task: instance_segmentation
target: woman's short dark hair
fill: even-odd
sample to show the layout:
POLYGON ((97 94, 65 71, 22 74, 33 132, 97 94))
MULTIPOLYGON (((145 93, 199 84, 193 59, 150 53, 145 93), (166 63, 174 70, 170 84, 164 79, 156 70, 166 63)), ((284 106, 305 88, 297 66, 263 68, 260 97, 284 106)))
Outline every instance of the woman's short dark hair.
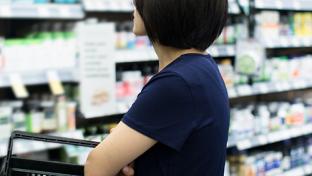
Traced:
POLYGON ((201 50, 206 50, 215 40, 221 33, 223 28, 226 23, 228 10, 228 4, 227 0, 134 0, 135 5, 144 22, 147 34, 152 42, 158 42, 163 45, 183 49, 188 49, 193 48, 201 50))

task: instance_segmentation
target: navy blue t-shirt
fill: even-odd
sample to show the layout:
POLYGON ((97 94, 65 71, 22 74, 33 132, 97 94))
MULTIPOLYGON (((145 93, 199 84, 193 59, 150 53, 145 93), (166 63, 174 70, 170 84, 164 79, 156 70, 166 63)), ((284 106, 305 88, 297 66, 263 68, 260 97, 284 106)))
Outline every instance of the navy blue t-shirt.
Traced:
POLYGON ((135 176, 223 176, 226 154, 226 147, 228 135, 229 121, 229 103, 226 88, 217 66, 213 59, 209 55, 195 54, 185 54, 178 58, 153 77, 143 89, 130 109, 125 115, 122 121, 131 128, 159 142, 135 161, 135 176))

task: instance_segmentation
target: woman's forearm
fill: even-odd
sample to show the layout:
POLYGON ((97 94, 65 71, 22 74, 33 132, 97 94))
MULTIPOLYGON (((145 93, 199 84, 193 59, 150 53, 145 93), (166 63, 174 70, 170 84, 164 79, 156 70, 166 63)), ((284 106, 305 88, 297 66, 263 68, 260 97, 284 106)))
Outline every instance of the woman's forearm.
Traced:
POLYGON ((85 165, 84 174, 86 176, 115 176, 119 172, 121 168, 118 166, 114 166, 114 164, 113 163, 109 161, 109 156, 106 157, 102 155, 96 155, 98 154, 94 151, 92 151, 89 155, 85 165))

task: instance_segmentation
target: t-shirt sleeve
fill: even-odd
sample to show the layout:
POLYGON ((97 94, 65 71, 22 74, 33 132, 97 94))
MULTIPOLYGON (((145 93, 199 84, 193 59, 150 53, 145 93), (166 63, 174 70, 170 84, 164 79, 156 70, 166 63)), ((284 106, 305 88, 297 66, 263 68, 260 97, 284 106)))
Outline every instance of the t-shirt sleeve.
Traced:
POLYGON ((125 115, 122 121, 131 128, 165 145, 178 151, 182 148, 186 140, 190 135, 193 130, 194 126, 193 120, 195 115, 195 109, 190 88, 184 80, 184 79, 175 73, 168 72, 164 73, 161 73, 155 76, 144 88, 137 98, 137 99, 130 109, 125 115))

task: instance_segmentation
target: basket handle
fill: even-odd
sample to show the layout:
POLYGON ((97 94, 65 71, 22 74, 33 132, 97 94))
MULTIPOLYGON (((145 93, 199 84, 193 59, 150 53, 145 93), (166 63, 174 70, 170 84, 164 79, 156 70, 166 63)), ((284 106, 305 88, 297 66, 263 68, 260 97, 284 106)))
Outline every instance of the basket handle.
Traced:
POLYGON ((26 132, 18 131, 13 131, 11 135, 9 142, 8 148, 7 155, 4 159, 0 174, 2 176, 2 175, 7 176, 9 168, 13 150, 13 141, 16 139, 22 139, 34 141, 38 141, 54 143, 61 144, 65 144, 77 146, 88 147, 93 148, 95 147, 100 143, 91 141, 84 140, 74 139, 62 137, 52 136, 47 135, 30 133, 26 132))

